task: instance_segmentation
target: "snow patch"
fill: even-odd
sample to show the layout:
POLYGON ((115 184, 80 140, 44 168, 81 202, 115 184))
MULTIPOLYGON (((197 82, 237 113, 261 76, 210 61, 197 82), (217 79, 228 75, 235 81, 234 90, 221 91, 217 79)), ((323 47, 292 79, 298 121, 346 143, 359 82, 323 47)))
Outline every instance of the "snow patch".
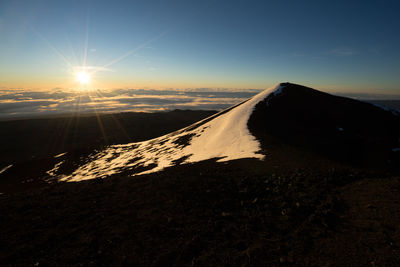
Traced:
POLYGON ((47 174, 51 176, 55 176, 56 174, 56 173, 61 166, 64 162, 65 161, 61 161, 56 164, 55 165, 52 169, 46 172, 47 174))
POLYGON ((13 164, 11 164, 7 166, 0 170, 0 174, 4 173, 4 172, 13 166, 13 164))
MULTIPOLYGON (((278 85, 262 92, 233 108, 221 112, 192 125, 172 133, 150 140, 142 142, 111 146, 104 150, 91 156, 88 163, 78 168, 70 175, 61 178, 60 181, 78 181, 106 177, 115 174, 128 171, 133 175, 145 174, 159 171, 165 168, 179 164, 191 163, 214 158, 221 162, 244 158, 264 159, 264 155, 260 154, 260 144, 250 132, 247 127, 248 120, 256 105, 270 95, 275 96, 281 94, 284 86, 278 85)), ((55 171, 60 167, 60 163, 47 173, 55 176, 55 171)))
POLYGON ((65 152, 54 156, 54 158, 58 158, 63 156, 67 154, 69 152, 65 152))

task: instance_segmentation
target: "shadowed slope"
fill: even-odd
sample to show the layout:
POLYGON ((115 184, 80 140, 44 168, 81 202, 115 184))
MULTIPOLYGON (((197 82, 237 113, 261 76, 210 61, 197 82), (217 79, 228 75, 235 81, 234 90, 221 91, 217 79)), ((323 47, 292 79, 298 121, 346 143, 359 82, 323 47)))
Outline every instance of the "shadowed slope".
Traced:
POLYGON ((282 142, 291 145, 343 162, 365 166, 381 167, 389 165, 393 167, 400 166, 395 149, 400 146, 400 118, 388 111, 371 104, 347 98, 335 96, 306 87, 294 84, 286 83, 279 94, 270 96, 256 105, 255 109, 250 118, 248 124, 250 130, 261 143, 264 150, 268 151, 270 136, 273 136, 282 142))

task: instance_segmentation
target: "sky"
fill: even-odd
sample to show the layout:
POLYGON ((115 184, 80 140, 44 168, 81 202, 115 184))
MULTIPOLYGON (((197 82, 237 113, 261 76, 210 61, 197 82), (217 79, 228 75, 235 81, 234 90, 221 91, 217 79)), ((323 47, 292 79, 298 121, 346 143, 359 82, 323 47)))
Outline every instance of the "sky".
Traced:
POLYGON ((15 94, 17 90, 27 92, 47 90, 54 91, 142 89, 181 90, 201 88, 232 90, 264 89, 280 82, 289 81, 330 92, 392 95, 400 97, 400 18, 397 13, 400 7, 399 1, 222 1, 174 1, 99 1, 89 0, 73 1, 25 0, 18 1, 0 0, 0 88, 1 94, 15 94), (90 74, 90 83, 84 85, 77 81, 76 74, 83 71, 90 74))

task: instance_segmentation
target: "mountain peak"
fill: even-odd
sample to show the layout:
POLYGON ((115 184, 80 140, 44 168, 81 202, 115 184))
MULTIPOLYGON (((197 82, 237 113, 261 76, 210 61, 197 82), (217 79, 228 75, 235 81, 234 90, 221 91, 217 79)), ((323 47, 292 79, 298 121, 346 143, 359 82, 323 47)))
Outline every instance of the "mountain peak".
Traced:
POLYGON ((249 120, 248 124, 250 131, 260 142, 263 149, 268 149, 265 140, 265 134, 273 136, 285 144, 310 151, 331 159, 353 164, 369 166, 383 166, 390 162, 391 165, 395 166, 392 149, 399 147, 400 127, 400 118, 387 111, 368 103, 348 98, 333 95, 300 85, 289 83, 281 83, 279 93, 271 94, 265 99, 257 104, 249 120))
POLYGON ((264 155, 260 151, 260 144, 248 130, 247 123, 256 105, 269 95, 278 93, 282 86, 278 85, 260 93, 248 100, 192 125, 177 131, 148 141, 121 145, 114 145, 90 157, 87 164, 82 165, 71 174, 65 176, 60 180, 69 181, 77 181, 96 178, 102 178, 121 172, 137 175, 159 171, 167 167, 185 163, 190 163, 213 159, 220 162, 244 158, 264 159, 264 155))
MULTIPOLYGON (((386 162, 390 158, 389 151, 399 146, 400 126, 399 118, 370 104, 347 98, 335 96, 307 87, 286 82, 270 88, 239 104, 180 130, 148 141, 111 146, 88 157, 85 164, 81 165, 71 173, 61 176, 63 181, 77 181, 98 178, 103 178, 116 174, 137 175, 159 171, 167 167, 213 159, 219 162, 247 158, 264 159, 269 152, 270 137, 279 142, 325 156, 331 159, 366 164, 386 162)), ((60 177, 60 173, 53 171, 54 176, 60 177)))

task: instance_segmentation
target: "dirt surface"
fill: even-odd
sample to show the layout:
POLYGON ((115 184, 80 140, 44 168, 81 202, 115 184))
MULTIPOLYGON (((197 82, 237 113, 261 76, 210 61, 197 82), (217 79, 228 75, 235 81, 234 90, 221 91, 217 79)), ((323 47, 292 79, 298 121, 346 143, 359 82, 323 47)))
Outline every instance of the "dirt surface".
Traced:
POLYGON ((213 266, 320 265, 326 266, 361 265, 399 265, 400 178, 332 165, 328 162, 311 164, 309 168, 299 168, 303 163, 294 162, 279 166, 273 161, 238 160, 228 163, 216 163, 210 161, 170 168, 163 172, 139 177, 115 177, 78 183, 56 184, 37 190, 0 196, 1 229, 0 260, 1 264, 52 266, 57 264, 78 265, 191 266, 213 266))
POLYGON ((354 262, 354 264, 366 266, 398 266, 400 263, 400 227, 400 178, 393 178, 391 179, 365 179, 349 184, 342 188, 339 196, 347 207, 346 212, 341 215, 341 222, 335 233, 323 239, 316 241, 316 249, 311 262, 315 264, 335 258, 334 263, 339 266, 349 265, 350 262, 354 262))

